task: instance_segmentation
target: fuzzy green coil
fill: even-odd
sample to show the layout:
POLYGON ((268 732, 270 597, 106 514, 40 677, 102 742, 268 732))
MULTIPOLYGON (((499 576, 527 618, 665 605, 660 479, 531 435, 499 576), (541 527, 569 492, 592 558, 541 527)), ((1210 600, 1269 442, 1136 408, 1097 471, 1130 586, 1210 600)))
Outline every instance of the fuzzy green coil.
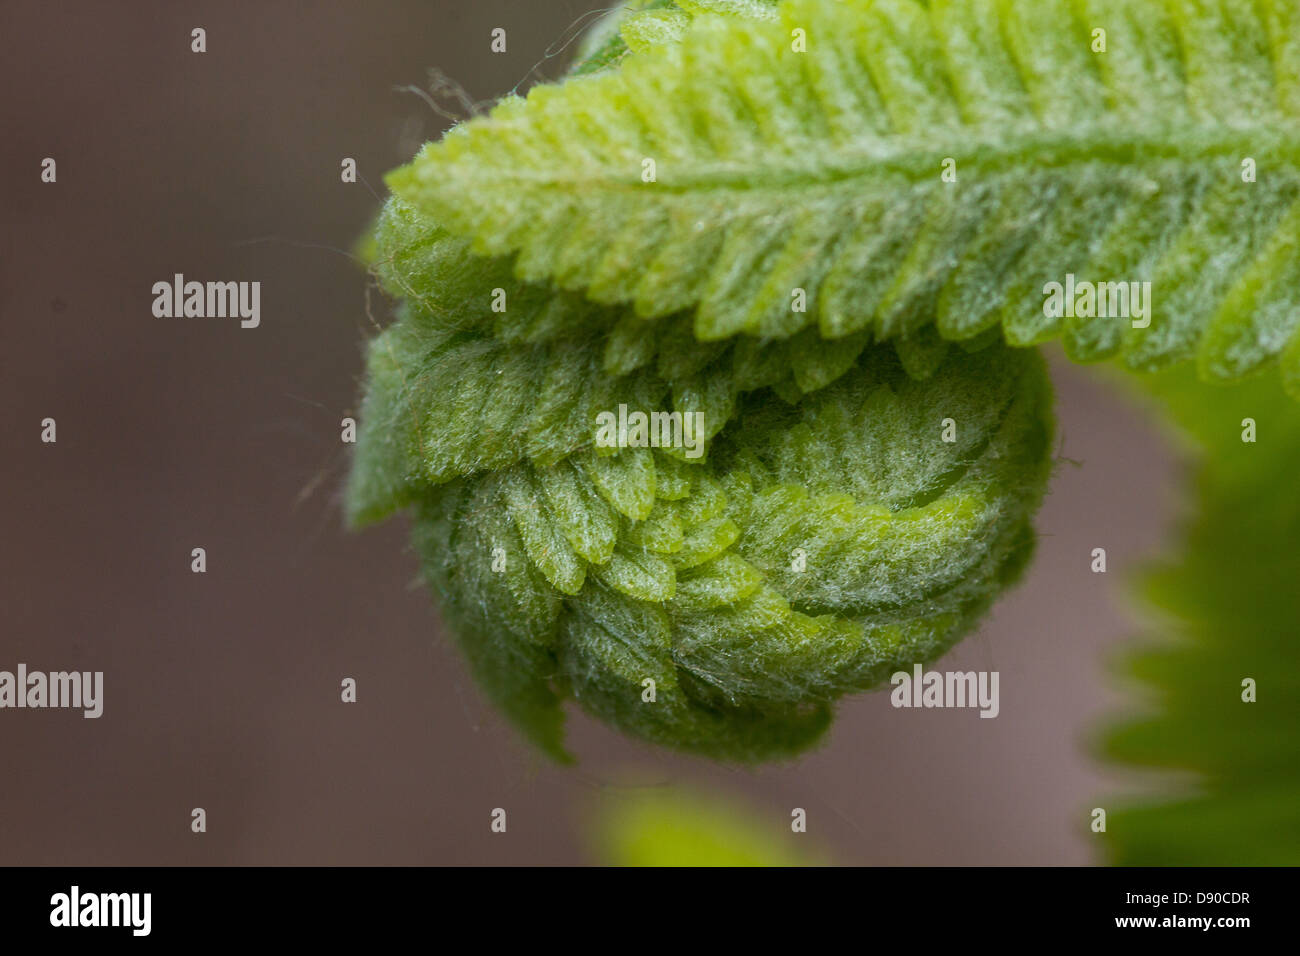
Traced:
POLYGON ((374 260, 384 286, 405 298, 400 320, 372 342, 362 428, 348 501, 357 524, 413 505, 417 548, 442 608, 486 693, 542 748, 563 757, 561 699, 571 696, 593 715, 659 744, 748 762, 791 754, 811 744, 827 726, 836 697, 879 684, 897 669, 933 659, 960 637, 1022 568, 1034 544, 1030 521, 1049 473, 1050 399, 1041 357, 995 343, 971 352, 939 342, 873 345, 808 341, 699 343, 690 335, 689 316, 659 323, 511 279, 508 261, 480 259, 398 200, 392 200, 375 233, 374 260), (595 414, 619 407, 705 414, 708 453, 692 461, 681 448, 596 448, 595 414), (506 312, 492 311, 493 289, 505 292, 506 312))
MULTIPOLYGON (((866 319, 834 332, 795 320, 773 335, 746 326, 702 329, 696 303, 651 310, 534 274, 513 253, 486 255, 461 209, 454 233, 418 201, 390 199, 371 238, 368 255, 384 289, 400 300, 399 319, 371 342, 360 436, 347 497, 349 519, 358 526, 410 507, 417 550, 445 617, 484 691, 531 741, 562 759, 565 699, 626 732, 674 748, 747 763, 796 754, 819 739, 840 696, 880 685, 895 671, 935 659, 968 631, 1024 566, 1035 544, 1031 522, 1051 471, 1051 390, 1038 352, 1007 347, 996 329, 950 344, 932 324, 874 331, 866 319), (681 448, 597 447, 597 415, 620 408, 702 415, 706 442, 699 458, 681 448)), ((592 83, 642 54, 605 46, 592 83)), ((735 5, 726 22, 766 23, 773 4, 735 5)), ((689 32, 670 4, 651 4, 673 23, 666 44, 689 32)))

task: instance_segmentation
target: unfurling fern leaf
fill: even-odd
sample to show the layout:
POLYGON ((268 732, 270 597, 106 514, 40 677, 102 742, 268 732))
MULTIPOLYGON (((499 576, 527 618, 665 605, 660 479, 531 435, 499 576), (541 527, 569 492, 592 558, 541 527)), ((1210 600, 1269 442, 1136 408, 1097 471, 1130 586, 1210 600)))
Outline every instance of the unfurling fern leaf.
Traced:
POLYGON ((517 254, 516 273, 527 280, 550 280, 604 303, 627 303, 648 318, 692 308, 702 341, 742 333, 785 338, 812 324, 829 338, 867 330, 879 338, 905 335, 933 322, 945 339, 968 339, 998 325, 1012 344, 1029 345, 1059 336, 1080 361, 1122 354, 1130 367, 1152 369, 1195 356, 1206 379, 1232 380, 1283 357, 1296 395, 1300 391, 1300 9, 1293 0, 935 0, 790 0, 771 16, 696 16, 680 41, 650 44, 612 71, 540 88, 454 131, 389 178, 390 187, 486 254, 517 254), (1044 310, 1044 286, 1072 275, 1098 281, 1150 281, 1153 302, 1148 325, 1044 310), (795 287, 808 292, 807 312, 788 308, 795 287), (1091 50, 1093 28, 1106 29, 1106 53, 1091 50), (794 30, 806 36, 806 53, 795 50, 794 30))
POLYGON ((561 699, 567 695, 612 724, 658 743, 739 761, 793 754, 818 738, 838 695, 875 685, 903 666, 935 658, 966 631, 1026 563, 1034 542, 1029 523, 1047 480, 1051 427, 1048 388, 1040 357, 995 345, 974 353, 930 343, 820 348, 818 340, 696 342, 686 315, 648 325, 624 309, 593 306, 575 295, 517 282, 502 261, 480 259, 402 202, 391 202, 376 232, 376 272, 389 290, 405 298, 401 319, 371 344, 368 393, 349 495, 351 519, 360 524, 414 504, 417 547, 447 616, 484 689, 536 744, 563 757, 561 699), (698 459, 677 448, 598 448, 596 415, 620 406, 703 417, 698 459), (645 342, 628 344, 628 325, 653 333, 645 342), (506 312, 493 312, 494 291, 505 294, 506 312))
POLYGON ((576 75, 458 127, 389 179, 394 193, 373 239, 375 273, 402 303, 400 320, 372 343, 364 418, 347 504, 356 524, 413 506, 417 547, 447 616, 484 689, 541 748, 563 757, 562 703, 567 697, 618 728, 667 746, 748 762, 798 753, 821 735, 838 696, 877 685, 895 670, 934 659, 970 628, 1027 563, 1050 462, 1050 392, 1038 354, 1012 348, 1059 336, 1080 359, 1118 354, 1142 368, 1196 355, 1207 377, 1230 378, 1277 360, 1299 368, 1293 278, 1300 191, 1300 65, 1291 4, 1223 2, 1224 22, 1211 30, 1176 3, 1044 0, 796 0, 628 3, 587 46, 576 75), (1156 296, 1150 323, 1048 316, 1043 286, 1071 273, 1101 281, 1151 280, 1156 296), (703 417, 696 448, 601 447, 598 416, 620 409, 703 417), (1083 25, 1102 16, 1110 30, 1111 56, 1094 57, 1083 25), (1254 184, 1238 175, 1245 155, 1261 170, 1254 184))
POLYGON ((590 712, 630 732, 663 744, 731 759, 764 759, 801 750, 825 728, 829 704, 843 693, 873 686, 912 662, 933 660, 964 632, 1024 566, 1034 541, 1029 522, 1046 482, 1050 433, 1045 377, 1039 357, 998 347, 996 355, 954 353, 928 382, 910 380, 892 353, 876 350, 838 382, 790 407, 766 390, 747 395, 701 465, 683 465, 655 450, 630 448, 605 459, 588 450, 549 467, 526 463, 470 475, 421 495, 416 522, 418 548, 446 612, 472 657, 513 663, 499 682, 481 667, 484 687, 509 712, 526 686, 532 712, 521 721, 538 742, 558 753, 558 695, 571 695, 590 712), (944 443, 939 425, 946 416, 962 422, 960 442, 944 443))

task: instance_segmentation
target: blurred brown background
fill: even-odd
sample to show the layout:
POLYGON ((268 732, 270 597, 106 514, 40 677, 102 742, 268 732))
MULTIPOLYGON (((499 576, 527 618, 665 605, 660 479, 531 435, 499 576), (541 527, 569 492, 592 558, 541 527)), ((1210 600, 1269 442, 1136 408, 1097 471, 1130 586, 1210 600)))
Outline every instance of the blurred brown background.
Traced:
MULTIPOLYGON (((1122 700, 1104 671, 1109 656, 1133 631, 1123 573, 1158 547, 1177 502, 1174 458, 1138 411, 1080 371, 1057 362, 1063 461, 1040 521, 1041 549, 1029 578, 943 666, 1001 671, 1001 716, 982 721, 974 711, 894 711, 884 693, 846 701, 827 745, 799 762, 750 772, 649 750, 575 713, 570 727, 579 767, 556 769, 530 753, 478 697, 417 579, 402 520, 356 536, 343 532, 338 499, 347 461, 339 419, 355 412, 362 344, 370 333, 365 276, 345 254, 377 208, 382 175, 447 125, 418 95, 395 91, 438 67, 480 101, 562 68, 565 31, 598 4, 576 0, 67 3, 7 0, 0 9, 3 253, 0 257, 0 509, 0 669, 105 671, 105 716, 91 721, 72 711, 0 710, 0 864, 290 864, 569 863, 592 860, 587 827, 592 810, 619 798, 630 773, 644 786, 684 783, 729 797, 791 840, 806 840, 840 862, 875 864, 1094 863, 1087 811, 1116 784, 1086 755, 1089 730, 1122 700), (178 272, 199 280, 261 280, 262 327, 244 331, 234 319, 154 319, 151 285, 178 272), (808 809, 809 834, 789 835, 790 808, 808 809), (340 183, 341 158, 355 157, 364 183, 340 183), (1089 573, 1091 548, 1108 548, 1109 574, 1089 573), (488 832, 492 807, 508 809, 508 834, 488 832), (508 54, 489 53, 490 30, 508 30, 508 54), (207 548, 208 573, 190 573, 191 548, 207 548), (340 703, 340 680, 357 678, 359 702, 340 703), (41 159, 57 159, 58 184, 40 183, 41 159), (208 833, 190 833, 191 808, 207 809, 208 833), (57 419, 58 444, 41 444, 40 421, 57 419), (207 29, 207 53, 190 53, 190 30, 207 29)), ((386 304, 370 295, 375 318, 387 321, 386 304)))

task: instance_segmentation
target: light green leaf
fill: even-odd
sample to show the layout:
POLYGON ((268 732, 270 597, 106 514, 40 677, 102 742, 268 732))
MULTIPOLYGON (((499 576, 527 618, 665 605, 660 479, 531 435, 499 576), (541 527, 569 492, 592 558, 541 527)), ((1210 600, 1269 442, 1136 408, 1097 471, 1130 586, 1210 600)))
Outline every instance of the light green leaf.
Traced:
POLYGON ((559 527, 544 506, 537 482, 524 469, 515 469, 505 474, 503 482, 503 502, 508 508, 529 558, 542 572, 555 588, 564 594, 576 594, 581 590, 586 574, 586 565, 570 545, 559 527))
POLYGON ((776 20, 777 0, 678 0, 678 6, 692 14, 710 13, 746 17, 761 20, 776 20))
POLYGON ((630 548, 614 554, 608 564, 594 569, 598 576, 610 587, 636 600, 651 602, 663 602, 672 598, 676 590, 676 575, 673 567, 661 557, 647 550, 638 551, 630 548))
POLYGON ((785 338, 813 325, 826 335, 912 336, 932 323, 947 339, 969 339, 999 325, 1010 342, 1024 345, 1062 336, 1074 357, 1089 361, 1120 353, 1133 368, 1152 369, 1194 357, 1207 378, 1233 379, 1285 357, 1291 382, 1300 379, 1300 301, 1294 274, 1300 219, 1300 9, 1290 0, 936 0, 789 0, 776 21, 700 15, 682 41, 657 45, 596 76, 540 87, 457 129, 389 179, 394 190, 491 255, 517 254, 516 273, 527 280, 551 280, 603 303, 631 303, 645 317, 692 309, 695 335, 710 341, 742 333, 785 338), (1151 282, 1150 317, 1046 315, 1045 286, 1070 276, 1092 283, 1151 282), (1107 52, 1093 53, 1092 25, 1107 24, 1107 52), (792 50, 792 29, 806 30, 807 53, 792 50), (808 311, 791 310, 794 288, 807 291, 808 311), (941 180, 945 160, 955 161, 956 182, 941 180), (1243 181, 1244 160, 1255 162, 1257 181, 1243 181), (644 182, 645 160, 654 160, 655 181, 644 182))
POLYGON ((622 27, 620 33, 631 52, 639 52, 660 44, 679 41, 685 33, 690 23, 690 16, 679 10, 660 10, 645 13, 629 19, 622 27))

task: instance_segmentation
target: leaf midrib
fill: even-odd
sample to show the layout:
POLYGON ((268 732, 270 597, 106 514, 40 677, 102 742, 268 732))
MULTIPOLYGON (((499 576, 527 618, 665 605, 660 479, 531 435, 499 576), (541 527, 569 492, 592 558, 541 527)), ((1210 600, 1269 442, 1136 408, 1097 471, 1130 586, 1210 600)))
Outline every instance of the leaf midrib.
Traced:
MULTIPOLYGON (((869 148, 840 147, 830 158, 800 165, 787 162, 741 166, 733 162, 710 164, 691 163, 689 172, 655 183, 641 183, 638 170, 627 172, 627 179, 610 175, 607 166, 567 165, 565 171, 543 170, 532 176, 515 171, 507 177, 486 168, 483 174, 497 182, 512 181, 538 188, 639 191, 680 194, 713 191, 761 192, 834 186, 861 180, 883 187, 931 182, 942 186, 995 177, 1035 178, 1076 167, 1105 163, 1137 171, 1166 167, 1186 168, 1204 164, 1254 158, 1261 166, 1282 163, 1289 175, 1300 175, 1300 128, 1279 133, 1277 127, 1247 126, 1230 128, 1184 125, 1149 134, 1096 127, 1080 132, 1047 131, 1018 139, 1009 147, 1005 140, 965 139, 959 149, 951 146, 920 149, 910 146, 882 152, 876 139, 869 148), (943 161, 950 158, 955 160, 958 183, 945 185, 939 179, 943 161)), ((673 172, 665 160, 658 170, 673 172)))

